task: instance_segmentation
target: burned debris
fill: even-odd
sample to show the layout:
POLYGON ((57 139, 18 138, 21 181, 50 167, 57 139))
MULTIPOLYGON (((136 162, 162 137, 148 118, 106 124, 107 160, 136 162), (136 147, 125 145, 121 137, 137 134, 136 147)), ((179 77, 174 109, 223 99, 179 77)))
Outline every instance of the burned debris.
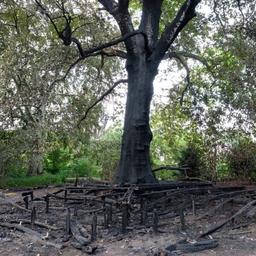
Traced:
MULTIPOLYGON (((66 247, 72 247, 88 254, 96 253, 102 251, 102 245, 97 242, 103 239, 122 240, 132 234, 137 235, 149 232, 155 236, 172 233, 177 235, 177 241, 171 241, 162 249, 168 254, 177 251, 185 253, 211 249, 218 246, 219 240, 211 236, 217 234, 224 228, 229 229, 235 229, 246 226, 255 221, 256 207, 256 191, 255 187, 231 186, 216 186, 209 182, 195 181, 178 181, 150 184, 119 186, 101 182, 94 182, 76 181, 76 185, 68 184, 62 187, 49 189, 45 194, 38 195, 36 190, 26 191, 21 194, 21 200, 15 201, 3 195, 0 198, 1 207, 0 220, 0 228, 6 232, 13 230, 24 233, 33 242, 60 250, 66 247)), ((155 255, 145 249, 145 255, 155 255)))

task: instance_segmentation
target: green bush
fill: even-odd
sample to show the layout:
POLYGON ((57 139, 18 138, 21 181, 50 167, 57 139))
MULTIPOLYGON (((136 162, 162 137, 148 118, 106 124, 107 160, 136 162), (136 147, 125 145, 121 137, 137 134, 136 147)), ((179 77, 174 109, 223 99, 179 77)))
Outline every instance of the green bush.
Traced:
POLYGON ((61 176, 49 174, 43 174, 45 175, 35 176, 23 177, 19 177, 15 178, 11 177, 2 178, 0 181, 0 188, 16 188, 35 187, 46 186, 52 184, 62 184, 63 182, 61 176))
POLYGON ((100 177, 101 173, 101 168, 96 165, 92 160, 86 157, 82 157, 74 161, 70 168, 71 168, 71 174, 76 177, 100 177))
POLYGON ((60 147, 52 150, 45 155, 44 162, 44 170, 49 173, 54 174, 56 174, 62 170, 67 169, 68 169, 71 163, 73 157, 68 147, 64 148, 60 147))
POLYGON ((219 161, 217 165, 217 174, 218 180, 220 180, 221 181, 230 179, 231 176, 232 178, 232 173, 230 168, 229 163, 221 161, 219 161))
POLYGON ((90 150, 92 158, 97 166, 99 166, 102 171, 101 177, 104 179, 108 180, 112 180, 117 169, 120 155, 121 144, 122 130, 120 126, 116 126, 116 127, 109 128, 100 138, 91 142, 90 150))
POLYGON ((200 176, 200 164, 201 166, 200 159, 200 152, 198 148, 194 144, 190 143, 187 147, 183 148, 180 153, 178 164, 181 167, 188 167, 190 168, 187 174, 192 177, 196 177, 200 176))
POLYGON ((249 180, 255 180, 256 178, 256 143, 253 142, 247 139, 241 139, 231 147, 227 156, 227 158, 232 174, 233 177, 239 177, 240 179, 249 180))

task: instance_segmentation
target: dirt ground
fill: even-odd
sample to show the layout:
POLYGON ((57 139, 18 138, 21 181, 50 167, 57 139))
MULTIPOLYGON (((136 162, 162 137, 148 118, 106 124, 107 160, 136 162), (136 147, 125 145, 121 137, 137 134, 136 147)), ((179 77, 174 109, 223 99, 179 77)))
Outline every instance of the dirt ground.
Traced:
MULTIPOLYGON (((219 210, 212 216, 198 220, 198 216, 200 216, 207 210, 214 206, 209 204, 206 208, 198 209, 195 216, 189 211, 185 213, 186 225, 185 229, 181 231, 179 215, 173 218, 160 220, 158 235, 153 232, 152 227, 134 226, 129 227, 128 232, 124 234, 120 233, 120 228, 116 227, 106 229, 102 228, 99 231, 97 240, 91 246, 97 247, 94 255, 105 256, 121 256, 134 255, 143 256, 157 255, 162 256, 167 255, 162 252, 166 247, 182 239, 187 238, 192 239, 212 225, 225 218, 241 207, 238 201, 236 206, 232 205, 232 212, 230 206, 228 205, 219 210)), ((57 231, 49 231, 47 229, 35 227, 34 229, 46 236, 48 231, 49 233, 48 238, 44 241, 54 241, 54 243, 62 243, 64 248, 60 249, 38 243, 25 234, 19 231, 4 227, 0 227, 0 256, 41 256, 52 255, 75 256, 88 255, 79 249, 74 249, 75 240, 72 238, 65 240, 65 230, 61 229, 57 231)), ((182 253, 178 251, 168 255, 182 255, 209 256, 213 255, 224 256, 256 256, 256 220, 254 215, 248 222, 248 218, 242 218, 226 225, 218 231, 211 235, 210 239, 217 239, 218 245, 216 248, 194 253, 182 253)), ((22 211, 0 201, 0 221, 9 223, 11 220, 30 219, 30 214, 22 211)), ((40 216, 40 221, 58 227, 63 227, 65 220, 65 212, 50 209, 50 214, 44 214, 40 207, 41 202, 37 203, 40 216)), ((1 196, 21 205, 23 204, 21 192, 0 191, 1 196)), ((55 188, 35 190, 34 196, 39 198, 43 196, 47 193, 52 193, 58 189, 55 188)), ((79 221, 89 223, 87 216, 84 216, 82 221, 80 216, 79 221)), ((57 201, 53 206, 57 206, 57 201)), ((25 226, 30 227, 30 225, 25 226)))

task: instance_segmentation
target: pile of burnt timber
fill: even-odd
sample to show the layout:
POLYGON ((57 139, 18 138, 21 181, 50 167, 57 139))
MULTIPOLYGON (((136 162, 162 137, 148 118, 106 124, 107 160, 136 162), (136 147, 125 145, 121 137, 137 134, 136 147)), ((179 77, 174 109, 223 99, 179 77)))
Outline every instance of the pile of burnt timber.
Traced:
MULTIPOLYGON (((183 231, 188 229, 187 218, 192 215, 195 223, 200 220, 212 218, 219 210, 223 210, 227 205, 232 208, 230 216, 205 230, 199 230, 193 233, 193 238, 197 241, 194 245, 179 242, 174 246, 167 247, 181 250, 185 252, 217 247, 217 241, 208 241, 209 235, 220 230, 224 225, 234 224, 234 220, 246 218, 246 224, 256 213, 256 189, 254 188, 224 186, 218 187, 209 182, 197 181, 175 181, 151 184, 129 185, 120 186, 107 183, 99 183, 80 182, 76 180, 75 185, 67 185, 41 197, 35 197, 33 190, 22 193, 23 201, 15 202, 0 196, 0 202, 12 206, 11 214, 4 218, 0 214, 0 226, 9 229, 15 229, 25 233, 42 244, 59 248, 66 246, 68 240, 70 245, 87 253, 93 253, 96 249, 97 238, 102 237, 106 232, 108 236, 125 235, 130 232, 146 229, 151 229, 153 233, 158 234, 164 231, 163 227, 170 225, 171 220, 178 220, 177 230, 183 231)), ((239 225, 244 225, 243 220, 239 225)))

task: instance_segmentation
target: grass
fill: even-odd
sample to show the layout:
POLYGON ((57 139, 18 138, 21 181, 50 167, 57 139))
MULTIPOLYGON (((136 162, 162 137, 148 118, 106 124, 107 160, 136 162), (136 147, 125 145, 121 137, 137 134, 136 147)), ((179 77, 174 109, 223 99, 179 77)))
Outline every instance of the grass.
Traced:
POLYGON ((61 175, 45 174, 38 176, 34 176, 14 177, 5 177, 0 179, 0 188, 4 189, 9 188, 18 188, 37 187, 49 185, 56 185, 61 184, 65 181, 65 177, 61 175))

